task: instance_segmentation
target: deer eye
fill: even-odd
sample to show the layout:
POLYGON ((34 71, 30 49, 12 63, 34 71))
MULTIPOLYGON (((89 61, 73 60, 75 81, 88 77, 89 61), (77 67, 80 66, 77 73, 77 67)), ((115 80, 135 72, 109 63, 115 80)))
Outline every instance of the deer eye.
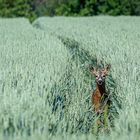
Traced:
POLYGON ((101 76, 104 78, 105 78, 105 75, 101 76))

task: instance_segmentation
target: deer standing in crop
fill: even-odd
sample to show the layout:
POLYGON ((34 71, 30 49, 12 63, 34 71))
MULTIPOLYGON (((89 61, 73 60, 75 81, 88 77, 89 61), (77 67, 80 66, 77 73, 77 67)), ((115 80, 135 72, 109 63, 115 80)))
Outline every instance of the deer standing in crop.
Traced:
MULTIPOLYGON (((105 79, 110 69, 111 65, 108 65, 103 68, 98 70, 95 68, 91 66, 90 67, 91 72, 96 76, 96 88, 94 92, 92 94, 92 104, 94 107, 94 109, 97 115, 98 115, 102 114, 106 107, 106 106, 110 104, 109 95, 106 90, 105 81, 105 79)), ((96 122, 99 124, 102 122, 99 120, 96 122)))

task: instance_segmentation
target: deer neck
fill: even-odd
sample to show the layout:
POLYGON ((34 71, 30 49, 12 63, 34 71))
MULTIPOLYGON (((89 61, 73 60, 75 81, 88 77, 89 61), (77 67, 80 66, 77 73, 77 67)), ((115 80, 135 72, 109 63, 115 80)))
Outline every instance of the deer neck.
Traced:
POLYGON ((105 82, 101 84, 103 85, 99 85, 96 81, 96 90, 98 90, 101 94, 102 96, 105 92, 106 94, 105 82))

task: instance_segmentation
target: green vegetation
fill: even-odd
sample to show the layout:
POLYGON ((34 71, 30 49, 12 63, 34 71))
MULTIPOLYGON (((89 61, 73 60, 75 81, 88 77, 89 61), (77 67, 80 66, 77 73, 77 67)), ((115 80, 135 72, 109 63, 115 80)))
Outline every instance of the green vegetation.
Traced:
POLYGON ((32 25, 25 19, 0 19, 0 57, 0 116, 0 139, 31 139, 36 140, 55 139, 82 140, 86 139, 93 140, 98 138, 100 140, 111 140, 118 139, 122 140, 135 139, 139 139, 140 133, 140 124, 139 120, 140 112, 139 110, 140 106, 139 102, 140 98, 139 89, 140 85, 139 70, 140 38, 140 30, 139 17, 116 17, 101 16, 97 17, 73 18, 60 17, 48 18, 43 17, 36 20, 32 25), (91 101, 90 99, 92 90, 95 88, 94 77, 89 71, 88 66, 90 64, 99 67, 108 63, 112 64, 111 70, 107 78, 107 86, 110 92, 112 104, 107 110, 109 112, 109 116, 106 112, 102 118, 105 122, 105 128, 108 127, 109 132, 102 127, 99 131, 96 131, 96 125, 94 125, 97 119, 91 105, 91 101))
MULTIPOLYGON (((114 15, 112 16, 121 15, 140 15, 140 1, 138 0, 103 0, 73 0, 69 1, 67 0, 60 3, 62 4, 58 4, 56 10, 54 10, 57 15, 74 16, 88 16, 104 14, 105 15, 114 15)), ((52 6, 52 10, 54 8, 53 4, 52 6)), ((56 0, 53 0, 54 1, 56 0)))
POLYGON ((31 21, 35 19, 37 17, 35 13, 33 2, 32 0, 12 0, 14 1, 10 0, 0 0, 0 17, 26 17, 30 19, 31 21))
POLYGON ((140 1, 138 0, 12 0, 0 0, 0 16, 3 17, 26 17, 30 19, 30 21, 32 21, 38 17, 43 16, 52 16, 57 15, 62 16, 84 16, 103 15, 114 15, 112 16, 121 15, 140 15, 140 1))

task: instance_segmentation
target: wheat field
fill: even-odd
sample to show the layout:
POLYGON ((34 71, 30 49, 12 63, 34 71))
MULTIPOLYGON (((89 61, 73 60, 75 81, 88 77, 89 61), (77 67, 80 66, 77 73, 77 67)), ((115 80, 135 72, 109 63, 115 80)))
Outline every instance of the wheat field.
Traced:
POLYGON ((30 24, 26 18, 8 19, 0 19, 0 85, 0 139, 32 139, 36 140, 41 139, 43 140, 48 139, 68 139, 66 140, 89 139, 111 140, 118 139, 122 140, 135 139, 139 139, 140 133, 140 92, 139 88, 140 86, 140 65, 139 61, 140 51, 140 17, 129 17, 122 16, 118 17, 100 16, 95 17, 52 17, 42 17, 30 24), (92 91, 95 89, 95 79, 88 69, 88 65, 91 64, 97 67, 101 67, 109 63, 111 64, 111 70, 106 80, 107 87, 110 92, 112 102, 110 107, 109 114, 107 117, 108 121, 109 132, 103 131, 102 130, 97 133, 94 133, 94 125, 97 118, 92 108, 90 99, 92 91))

